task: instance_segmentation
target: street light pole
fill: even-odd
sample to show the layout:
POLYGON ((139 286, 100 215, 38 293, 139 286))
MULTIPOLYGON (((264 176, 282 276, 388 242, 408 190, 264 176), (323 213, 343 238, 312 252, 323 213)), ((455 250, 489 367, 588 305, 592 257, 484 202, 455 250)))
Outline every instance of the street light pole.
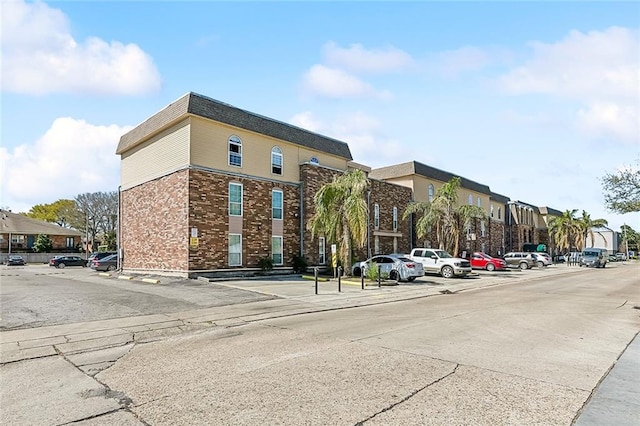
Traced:
POLYGON ((85 243, 85 255, 87 261, 88 259, 88 243, 89 239, 88 234, 89 236, 88 221, 88 214, 89 213, 85 212, 85 218, 86 222, 85 231, 85 238, 86 236, 85 243))

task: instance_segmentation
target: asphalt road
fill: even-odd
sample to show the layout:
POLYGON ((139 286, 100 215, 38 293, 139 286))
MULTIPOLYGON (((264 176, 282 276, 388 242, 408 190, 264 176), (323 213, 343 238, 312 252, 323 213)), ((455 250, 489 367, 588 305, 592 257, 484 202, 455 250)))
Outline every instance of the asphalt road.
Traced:
MULTIPOLYGON (((554 270, 540 270, 518 278, 498 278, 440 283, 436 278, 417 286, 361 291, 356 286, 338 295, 325 285, 320 295, 310 294, 307 282, 264 282, 262 296, 278 293, 281 298, 170 314, 2 332, 3 348, 24 355, 2 365, 4 419, 12 424, 64 424, 77 421, 83 425, 301 424, 388 425, 434 424, 523 425, 535 424, 571 425, 580 414, 592 393, 640 329, 640 290, 636 265, 598 270, 579 270, 563 275, 546 274, 554 270), (140 341, 132 336, 143 330, 142 321, 149 325, 172 323, 202 325, 196 329, 140 341), (485 288, 468 284, 493 283, 485 288), (447 292, 436 291, 446 284, 447 292)), ((256 282, 237 282, 234 291, 261 285, 256 282)))

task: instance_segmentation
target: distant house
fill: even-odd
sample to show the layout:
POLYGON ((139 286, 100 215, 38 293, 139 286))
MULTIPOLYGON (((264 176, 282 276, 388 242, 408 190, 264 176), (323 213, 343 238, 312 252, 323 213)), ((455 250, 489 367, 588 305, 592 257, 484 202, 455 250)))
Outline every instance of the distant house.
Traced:
POLYGON ((585 240, 585 248, 595 247, 596 248, 604 248, 611 254, 616 253, 620 242, 619 233, 605 226, 591 228, 593 235, 593 239, 589 232, 585 240))
POLYGON ((0 253, 24 253, 31 252, 37 238, 41 234, 48 235, 53 244, 53 251, 58 252, 75 252, 82 242, 82 233, 76 230, 65 228, 51 223, 33 219, 20 214, 16 214, 6 210, 0 210, 0 253))

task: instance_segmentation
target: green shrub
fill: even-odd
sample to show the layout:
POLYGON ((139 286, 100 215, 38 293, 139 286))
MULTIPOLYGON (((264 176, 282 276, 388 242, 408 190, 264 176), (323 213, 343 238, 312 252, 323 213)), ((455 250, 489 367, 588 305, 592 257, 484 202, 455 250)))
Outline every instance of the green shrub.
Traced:
POLYGON ((264 272, 271 271, 273 268, 273 262, 271 258, 269 257, 263 257, 259 259, 258 264, 262 271, 264 272))
MULTIPOLYGON (((374 262, 367 267, 365 275, 367 279, 374 281, 378 281, 378 264, 374 262)), ((389 274, 386 272, 381 272, 380 280, 385 280, 389 278, 389 274)))
POLYGON ((301 256, 294 255, 293 257, 292 255, 292 261, 291 261, 294 273, 302 273, 306 272, 308 265, 307 261, 305 257, 301 256))

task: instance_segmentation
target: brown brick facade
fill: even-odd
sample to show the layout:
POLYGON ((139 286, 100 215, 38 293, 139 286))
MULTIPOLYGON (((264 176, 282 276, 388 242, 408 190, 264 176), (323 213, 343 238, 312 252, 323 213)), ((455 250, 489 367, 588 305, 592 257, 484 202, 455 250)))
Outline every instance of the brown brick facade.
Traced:
POLYGON ((125 270, 149 270, 173 272, 188 270, 189 229, 188 224, 188 170, 183 170, 121 192, 121 247, 123 251, 122 265, 125 270))
POLYGON ((283 217, 282 221, 283 253, 284 266, 290 266, 293 255, 298 255, 300 251, 299 187, 295 185, 223 175, 199 170, 191 170, 189 192, 189 228, 198 228, 198 246, 189 248, 189 270, 208 270, 229 268, 228 251, 229 223, 228 206, 229 182, 243 184, 243 214, 241 218, 242 252, 242 267, 257 268, 260 258, 272 256, 273 221, 272 216, 272 190, 281 190, 283 194, 283 217))

